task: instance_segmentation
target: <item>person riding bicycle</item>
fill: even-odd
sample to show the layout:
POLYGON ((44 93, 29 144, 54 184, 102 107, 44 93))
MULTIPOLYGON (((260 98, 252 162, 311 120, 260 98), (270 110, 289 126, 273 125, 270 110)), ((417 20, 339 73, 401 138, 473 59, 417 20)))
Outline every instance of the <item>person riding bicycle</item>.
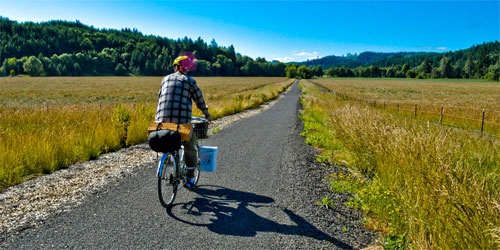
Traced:
MULTIPOLYGON (((173 63, 174 73, 168 75, 163 78, 158 96, 158 103, 155 117, 155 121, 160 122, 164 122, 180 124, 187 124, 191 123, 192 115, 192 102, 196 103, 196 107, 202 111, 207 120, 211 121, 211 116, 209 112, 202 93, 194 79, 187 74, 192 67, 194 62, 189 56, 184 55, 176 58, 173 63)), ((198 163, 195 145, 197 140, 195 135, 192 132, 190 140, 183 143, 184 147, 185 160, 188 171, 188 180, 184 186, 189 189, 195 189, 194 178, 194 171, 198 163)))

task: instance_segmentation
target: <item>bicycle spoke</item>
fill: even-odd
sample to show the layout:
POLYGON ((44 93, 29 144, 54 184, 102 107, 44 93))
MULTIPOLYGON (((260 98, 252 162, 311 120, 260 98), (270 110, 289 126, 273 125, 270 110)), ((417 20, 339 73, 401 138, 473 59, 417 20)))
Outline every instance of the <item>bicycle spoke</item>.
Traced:
POLYGON ((169 154, 164 155, 160 161, 161 166, 159 167, 161 175, 158 178, 158 193, 160 202, 164 207, 168 207, 172 205, 177 193, 179 182, 176 177, 175 165, 173 161, 173 156, 169 154))

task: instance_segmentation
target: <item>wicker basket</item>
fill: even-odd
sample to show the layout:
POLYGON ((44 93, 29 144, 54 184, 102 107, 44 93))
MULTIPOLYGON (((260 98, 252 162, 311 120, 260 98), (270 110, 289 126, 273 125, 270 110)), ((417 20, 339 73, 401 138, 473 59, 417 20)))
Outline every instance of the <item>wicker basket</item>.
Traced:
POLYGON ((192 127, 193 125, 192 131, 196 136, 199 139, 204 139, 208 138, 208 122, 194 121, 192 121, 192 127))

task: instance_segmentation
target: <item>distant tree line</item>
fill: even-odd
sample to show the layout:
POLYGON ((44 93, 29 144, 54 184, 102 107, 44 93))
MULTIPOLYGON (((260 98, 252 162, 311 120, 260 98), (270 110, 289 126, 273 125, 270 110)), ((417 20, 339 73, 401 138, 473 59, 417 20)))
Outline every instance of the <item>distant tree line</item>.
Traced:
POLYGON ((53 21, 38 23, 29 22, 19 23, 0 16, 0 76, 12 76, 19 75, 44 76, 136 75, 157 76, 164 75, 173 69, 168 68, 178 55, 185 51, 193 52, 198 59, 198 69, 191 74, 202 76, 287 76, 293 78, 306 78, 327 76, 338 77, 386 77, 409 78, 451 78, 482 79, 500 81, 500 42, 496 41, 474 46, 468 49, 453 52, 439 53, 408 52, 386 53, 366 52, 344 56, 329 56, 300 63, 269 62, 259 57, 255 59, 236 53, 234 46, 220 47, 214 39, 208 44, 200 38, 193 40, 187 37, 175 40, 151 35, 144 35, 136 29, 125 28, 121 30, 105 29, 97 29, 79 22, 53 21))
POLYGON ((120 30, 97 29, 83 24, 78 21, 73 22, 65 21, 52 21, 41 23, 35 23, 31 22, 19 23, 0 16, 0 76, 11 76, 24 74, 34 76, 53 76, 136 75, 159 76, 168 73, 168 68, 176 57, 184 51, 193 52, 198 59, 198 68, 193 74, 204 76, 285 76, 285 64, 278 62, 268 62, 263 58, 252 58, 236 53, 234 46, 224 47, 218 45, 214 39, 208 44, 200 38, 193 40, 187 37, 175 40, 151 35, 144 35, 137 30, 127 28, 120 30))
POLYGON ((308 66, 311 76, 322 76, 314 72, 323 72, 326 76, 337 77, 370 77, 413 78, 425 79, 434 78, 453 78, 476 79, 483 79, 495 81, 499 81, 500 77, 500 42, 496 41, 474 46, 468 49, 453 52, 439 53, 411 53, 407 52, 395 53, 383 53, 365 52, 358 55, 349 55, 345 57, 339 57, 331 56, 306 62, 301 65, 287 66, 286 70, 287 75, 299 74, 302 78, 309 75, 309 73, 303 75, 304 69, 298 71, 299 67, 308 66), (323 71, 317 68, 328 68, 323 71), (296 68, 296 73, 292 70, 296 68), (291 70, 292 74, 287 70, 291 70))

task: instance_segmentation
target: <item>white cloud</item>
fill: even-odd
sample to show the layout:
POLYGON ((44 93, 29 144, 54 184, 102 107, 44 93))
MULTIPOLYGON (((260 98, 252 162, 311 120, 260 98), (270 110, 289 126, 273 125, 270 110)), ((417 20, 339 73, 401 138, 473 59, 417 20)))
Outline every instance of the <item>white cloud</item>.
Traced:
POLYGON ((275 57, 271 60, 276 60, 284 63, 293 62, 295 59, 292 57, 288 57, 284 56, 286 57, 275 57))
POLYGON ((303 51, 301 52, 291 52, 292 56, 276 57, 276 56, 272 58, 272 60, 276 60, 284 63, 293 62, 298 62, 307 60, 316 59, 320 57, 319 54, 319 52, 309 52, 303 51))
POLYGON ((446 51, 450 50, 449 48, 442 46, 435 47, 433 46, 424 46, 420 47, 416 47, 418 48, 425 51, 446 51))
POLYGON ((302 51, 302 52, 295 53, 292 55, 302 57, 304 57, 298 61, 301 61, 315 59, 316 59, 320 57, 320 53, 315 51, 313 52, 309 52, 302 51))
POLYGON ((317 52, 308 52, 302 51, 304 52, 301 52, 293 54, 294 56, 309 57, 316 57, 320 54, 317 52))
POLYGON ((303 56, 301 57, 307 56, 311 56, 311 53, 305 52, 302 52, 293 54, 295 56, 303 56))

